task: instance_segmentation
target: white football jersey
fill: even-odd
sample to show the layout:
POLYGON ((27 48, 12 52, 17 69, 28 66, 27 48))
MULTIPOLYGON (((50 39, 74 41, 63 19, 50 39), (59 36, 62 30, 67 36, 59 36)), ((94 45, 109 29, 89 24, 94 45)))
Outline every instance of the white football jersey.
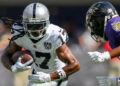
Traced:
MULTIPOLYGON (((65 30, 56 25, 52 24, 50 24, 46 30, 46 32, 43 38, 39 40, 39 41, 35 43, 26 35, 25 35, 22 37, 20 37, 13 41, 19 46, 22 47, 26 50, 28 50, 32 53, 34 60, 34 70, 36 71, 40 71, 48 73, 54 72, 59 69, 65 66, 65 62, 64 64, 58 57, 56 53, 56 49, 63 45, 63 44, 67 42, 68 36, 65 30)), ((14 29, 18 29, 23 28, 17 25, 13 25, 13 27, 14 29)), ((15 31, 14 31, 13 36, 17 35, 18 34, 19 36, 19 32, 15 31)))

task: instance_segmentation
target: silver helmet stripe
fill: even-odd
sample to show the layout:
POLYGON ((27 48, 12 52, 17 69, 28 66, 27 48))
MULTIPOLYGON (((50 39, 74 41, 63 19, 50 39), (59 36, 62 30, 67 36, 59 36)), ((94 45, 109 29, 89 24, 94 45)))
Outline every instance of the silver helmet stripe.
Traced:
POLYGON ((36 15, 36 7, 37 3, 34 3, 33 8, 33 18, 37 17, 36 16, 35 13, 36 15))

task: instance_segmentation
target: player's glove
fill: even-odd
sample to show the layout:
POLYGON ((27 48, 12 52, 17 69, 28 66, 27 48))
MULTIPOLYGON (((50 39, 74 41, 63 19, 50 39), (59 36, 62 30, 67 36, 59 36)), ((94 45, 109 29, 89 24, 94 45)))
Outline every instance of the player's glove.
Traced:
POLYGON ((93 52, 88 52, 89 55, 91 60, 96 63, 104 62, 105 61, 110 59, 111 58, 109 52, 105 52, 101 53, 97 51, 93 52))
POLYGON ((23 56, 20 56, 15 64, 11 66, 11 71, 14 73, 16 73, 24 71, 32 68, 32 65, 30 65, 33 61, 33 59, 32 59, 29 61, 23 64, 21 63, 22 57, 23 56), (28 66, 29 65, 31 66, 28 66))
POLYGON ((36 72, 38 73, 29 75, 29 79, 31 82, 38 83, 43 83, 51 81, 51 79, 50 74, 49 74, 42 72, 36 72))

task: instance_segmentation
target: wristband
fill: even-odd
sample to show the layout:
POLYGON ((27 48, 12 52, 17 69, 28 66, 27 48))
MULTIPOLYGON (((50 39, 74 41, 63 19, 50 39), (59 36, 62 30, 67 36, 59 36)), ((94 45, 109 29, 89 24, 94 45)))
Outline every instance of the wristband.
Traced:
POLYGON ((61 69, 57 70, 57 71, 60 78, 61 79, 66 78, 66 74, 64 70, 62 69, 61 69))

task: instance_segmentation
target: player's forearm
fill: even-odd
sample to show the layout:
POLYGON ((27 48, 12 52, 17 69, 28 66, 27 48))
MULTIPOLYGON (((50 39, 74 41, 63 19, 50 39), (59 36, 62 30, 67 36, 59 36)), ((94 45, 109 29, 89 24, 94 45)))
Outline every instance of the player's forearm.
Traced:
POLYGON ((71 63, 64 67, 63 68, 63 69, 65 72, 67 76, 68 76, 76 72, 80 69, 80 63, 77 61, 75 61, 71 63))
MULTIPOLYGON (((66 66, 62 68, 65 72, 66 74, 66 76, 68 76, 76 72, 80 69, 80 65, 78 61, 74 61, 76 62, 71 63, 66 66)), ((50 74, 51 78, 51 80, 59 79, 60 77, 58 73, 59 72, 55 72, 50 74)))
POLYGON ((74 73, 80 69, 80 64, 72 53, 70 49, 65 45, 67 44, 62 45, 60 48, 59 47, 56 51, 56 52, 60 60, 67 64, 66 66, 65 66, 61 69, 57 70, 57 74, 56 72, 53 74, 51 74, 51 80, 57 79, 61 78, 59 79, 62 79, 74 73))
POLYGON ((64 67, 63 68, 63 69, 65 72, 67 76, 68 76, 76 72, 80 69, 80 63, 78 61, 74 61, 76 62, 71 63, 64 67))
POLYGON ((120 46, 116 48, 115 48, 109 52, 111 57, 112 58, 120 56, 120 46))

